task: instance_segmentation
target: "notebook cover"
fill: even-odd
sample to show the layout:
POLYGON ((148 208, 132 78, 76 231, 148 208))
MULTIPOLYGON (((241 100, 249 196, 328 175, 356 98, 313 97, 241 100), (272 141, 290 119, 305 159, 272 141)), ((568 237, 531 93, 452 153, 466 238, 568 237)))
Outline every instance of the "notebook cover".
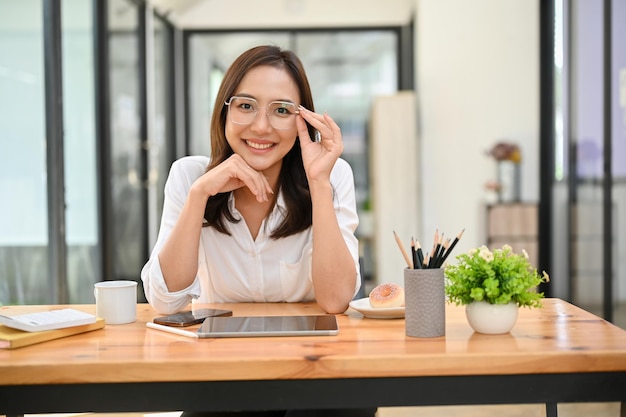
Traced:
POLYGON ((7 349, 12 349, 47 341, 95 330, 103 328, 105 323, 103 318, 97 318, 95 323, 93 323, 65 328, 35 332, 28 332, 0 325, 0 348, 7 349))

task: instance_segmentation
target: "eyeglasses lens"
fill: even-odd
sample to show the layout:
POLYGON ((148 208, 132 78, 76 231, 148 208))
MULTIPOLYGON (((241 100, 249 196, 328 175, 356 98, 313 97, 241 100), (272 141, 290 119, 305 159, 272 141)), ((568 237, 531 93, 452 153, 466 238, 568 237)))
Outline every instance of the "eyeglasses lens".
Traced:
MULTIPOLYGON (((273 128, 283 130, 295 127, 295 116, 298 112, 294 103, 286 102, 276 101, 268 104, 269 105, 265 108, 269 121, 273 128)), ((257 115, 260 108, 254 99, 238 97, 232 97, 228 103, 229 107, 229 114, 232 122, 238 124, 247 125, 253 122, 257 115)))

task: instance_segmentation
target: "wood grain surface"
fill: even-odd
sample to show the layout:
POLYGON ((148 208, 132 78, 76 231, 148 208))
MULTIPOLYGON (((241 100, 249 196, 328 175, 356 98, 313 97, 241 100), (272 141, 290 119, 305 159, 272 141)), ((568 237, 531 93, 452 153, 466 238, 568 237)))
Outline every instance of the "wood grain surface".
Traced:
MULTIPOLYGON (((485 335, 474 333, 467 323, 463 307, 448 305, 446 309, 446 336, 428 339, 411 338, 405 335, 404 319, 370 319, 351 309, 338 316, 340 331, 337 336, 194 339, 146 328, 146 322, 159 315, 148 304, 138 304, 137 322, 124 325, 106 325, 104 329, 13 350, 0 350, 0 385, 172 381, 200 381, 414 376, 560 373, 608 371, 626 371, 626 331, 594 315, 559 299, 546 299, 542 309, 521 309, 518 321, 511 333, 503 335, 485 335)), ((204 306, 233 310, 234 315, 310 315, 323 313, 316 304, 281 304, 213 304, 204 306)), ((37 311, 55 308, 60 306, 16 306, 0 308, 4 314, 37 311)), ((95 305, 71 305, 72 308, 94 313, 95 305)))

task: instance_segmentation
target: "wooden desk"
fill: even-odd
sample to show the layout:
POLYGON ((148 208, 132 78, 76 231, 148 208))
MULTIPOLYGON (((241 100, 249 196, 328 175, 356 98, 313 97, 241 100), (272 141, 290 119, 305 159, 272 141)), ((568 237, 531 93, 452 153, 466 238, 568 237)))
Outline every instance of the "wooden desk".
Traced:
MULTIPOLYGON (((556 415, 556 402, 626 401, 626 331, 562 300, 546 299, 542 309, 521 309, 517 324, 510 334, 495 336, 474 334, 466 321, 462 307, 447 306, 446 337, 430 339, 407 338, 404 334, 404 319, 386 320, 367 319, 352 309, 338 317, 340 332, 338 336, 231 339, 193 339, 146 328, 145 323, 158 316, 149 305, 138 305, 138 322, 127 325, 107 325, 104 329, 14 350, 0 350, 0 414, 95 411, 100 412, 249 409, 281 409, 427 405, 527 403, 547 403, 549 415, 556 415)), ((315 304, 219 304, 212 307, 232 309, 236 315, 318 314, 322 312, 315 304)), ((43 306, 8 307, 16 312, 42 310, 43 306)), ((93 313, 93 305, 73 306, 93 313)))

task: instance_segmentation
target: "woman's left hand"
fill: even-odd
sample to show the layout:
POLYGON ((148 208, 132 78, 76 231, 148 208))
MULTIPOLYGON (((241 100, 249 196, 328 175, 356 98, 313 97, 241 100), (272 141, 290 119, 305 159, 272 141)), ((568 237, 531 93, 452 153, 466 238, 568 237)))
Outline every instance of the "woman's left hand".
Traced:
POLYGON ((309 180, 321 178, 330 178, 330 173, 335 163, 343 151, 343 145, 341 131, 339 127, 330 116, 318 114, 300 106, 300 117, 296 120, 305 171, 309 180), (318 143, 311 140, 307 127, 306 122, 313 126, 320 134, 321 139, 318 143))

